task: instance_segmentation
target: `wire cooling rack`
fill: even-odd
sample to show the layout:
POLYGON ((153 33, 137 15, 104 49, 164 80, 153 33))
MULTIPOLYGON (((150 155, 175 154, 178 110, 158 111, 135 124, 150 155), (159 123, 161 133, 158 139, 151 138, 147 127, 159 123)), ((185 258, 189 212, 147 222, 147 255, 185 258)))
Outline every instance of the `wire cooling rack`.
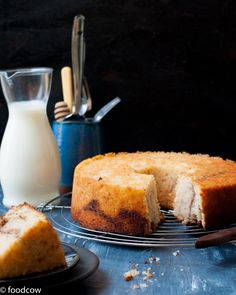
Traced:
POLYGON ((56 230, 61 233, 77 238, 105 243, 109 244, 130 246, 153 247, 187 246, 193 246, 197 238, 215 231, 206 231, 197 225, 191 226, 187 226, 182 224, 176 219, 171 211, 163 211, 166 220, 151 234, 147 236, 133 236, 88 229, 80 226, 78 222, 74 221, 71 217, 70 211, 71 205, 71 193, 64 195, 56 198, 44 205, 40 205, 39 209, 46 214, 56 230))

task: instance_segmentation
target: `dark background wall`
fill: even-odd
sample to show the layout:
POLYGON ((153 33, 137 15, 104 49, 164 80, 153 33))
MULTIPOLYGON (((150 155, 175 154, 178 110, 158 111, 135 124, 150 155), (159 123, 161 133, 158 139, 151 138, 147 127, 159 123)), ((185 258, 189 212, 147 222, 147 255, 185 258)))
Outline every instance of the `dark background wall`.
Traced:
MULTIPOLYGON (((49 119, 53 121, 53 108, 56 101, 61 100, 62 95, 60 79, 60 68, 71 63, 70 48, 73 17, 77 14, 84 14, 86 18, 86 37, 87 45, 86 74, 93 97, 93 106, 92 115, 111 98, 119 95, 123 101, 103 120, 105 131, 107 151, 167 150, 208 153, 234 159, 236 160, 235 122, 236 110, 236 1, 198 0, 194 1, 184 0, 103 0, 42 0, 38 1, 20 0, 0 0, 0 69, 7 68, 38 66, 49 66, 54 68, 53 86, 48 106, 49 119)), ((0 98, 0 139, 3 133, 7 119, 7 108, 1 93, 0 98)))

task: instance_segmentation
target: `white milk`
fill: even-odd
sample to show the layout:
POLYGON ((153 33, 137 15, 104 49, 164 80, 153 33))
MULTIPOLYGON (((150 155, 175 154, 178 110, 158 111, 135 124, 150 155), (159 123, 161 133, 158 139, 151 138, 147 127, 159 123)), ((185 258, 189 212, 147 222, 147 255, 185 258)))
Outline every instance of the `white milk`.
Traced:
POLYGON ((8 121, 1 145, 0 158, 0 179, 4 195, 3 204, 8 207, 14 205, 24 202, 27 202, 34 206, 50 200, 59 194, 59 185, 61 169, 59 156, 57 146, 52 133, 48 120, 46 112, 46 103, 42 101, 22 101, 8 104, 9 112, 9 117, 8 121))

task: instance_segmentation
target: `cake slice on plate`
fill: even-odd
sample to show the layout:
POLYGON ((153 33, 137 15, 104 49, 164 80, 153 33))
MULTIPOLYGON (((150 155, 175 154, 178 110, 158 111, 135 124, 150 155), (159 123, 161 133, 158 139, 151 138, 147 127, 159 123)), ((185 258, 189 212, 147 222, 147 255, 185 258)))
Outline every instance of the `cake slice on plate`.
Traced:
POLYGON ((41 272, 65 265, 65 257, 64 252, 57 234, 44 214, 38 211, 28 204, 25 203, 20 205, 12 207, 10 209, 4 216, 0 217, 0 279, 6 278, 10 278, 33 273, 41 272))

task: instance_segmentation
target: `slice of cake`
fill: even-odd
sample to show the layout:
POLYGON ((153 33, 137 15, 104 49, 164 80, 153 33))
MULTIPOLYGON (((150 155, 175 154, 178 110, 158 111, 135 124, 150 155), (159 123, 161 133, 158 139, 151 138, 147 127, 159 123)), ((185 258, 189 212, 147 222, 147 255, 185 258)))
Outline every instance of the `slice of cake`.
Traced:
POLYGON ((0 217, 0 279, 9 278, 34 273, 50 270, 57 267, 65 265, 65 259, 64 252, 57 234, 44 214, 38 211, 28 204, 25 203, 20 205, 12 207, 10 209, 4 216, 0 217))
POLYGON ((76 169, 74 178, 72 199, 71 212, 73 218, 79 221, 80 225, 86 227, 105 231, 130 234, 149 234, 161 222, 162 216, 156 195, 157 191, 154 175, 140 174, 133 173, 131 169, 127 169, 126 166, 120 165, 118 157, 107 156, 107 157, 98 156, 82 162, 76 169))

